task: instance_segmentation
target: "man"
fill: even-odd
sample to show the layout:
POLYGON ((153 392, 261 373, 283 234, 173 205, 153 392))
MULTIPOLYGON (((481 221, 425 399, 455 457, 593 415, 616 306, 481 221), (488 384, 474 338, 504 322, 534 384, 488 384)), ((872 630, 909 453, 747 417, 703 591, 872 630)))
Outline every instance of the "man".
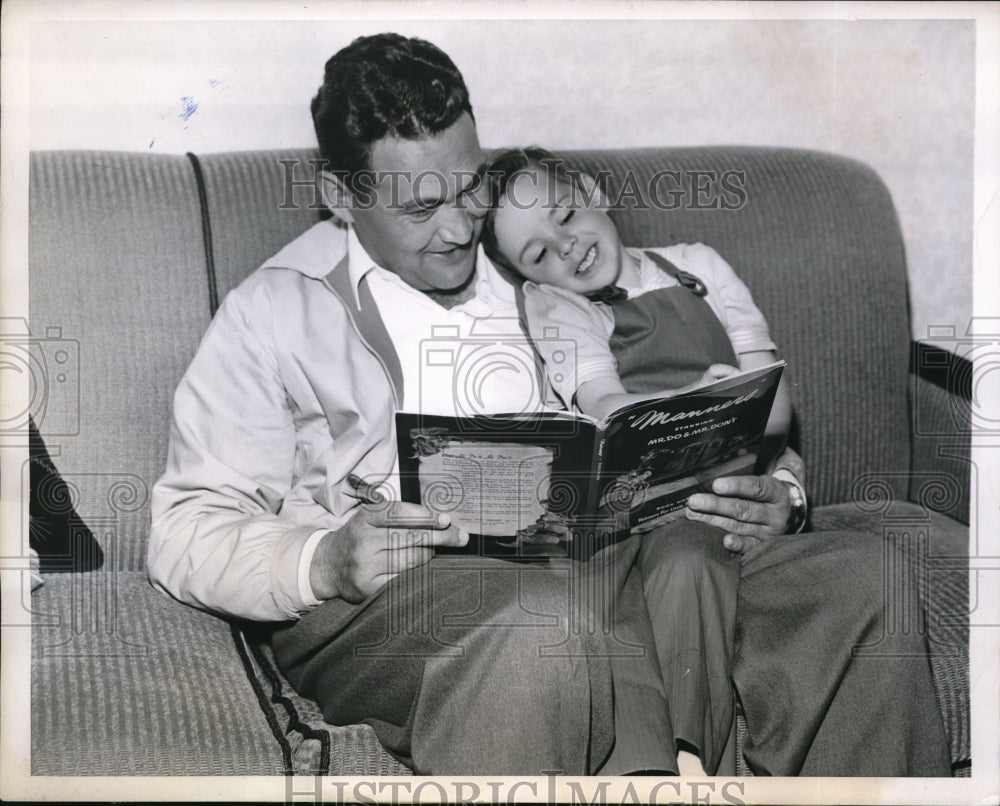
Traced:
MULTIPOLYGON (((387 34, 359 39, 330 59, 312 111, 326 168, 321 187, 337 221, 318 224, 272 258, 225 299, 176 393, 167 471, 155 488, 148 566, 154 584, 186 603, 231 616, 286 623, 274 636, 275 655, 294 686, 320 703, 329 722, 372 724, 383 745, 418 772, 434 774, 618 774, 644 769, 677 772, 681 737, 672 725, 659 670, 651 661, 656 623, 649 587, 692 576, 687 568, 666 567, 653 546, 641 554, 630 540, 580 573, 615 590, 607 602, 580 596, 577 575, 497 561, 433 557, 434 547, 462 545, 469 537, 422 507, 398 503, 393 415, 398 408, 450 414, 471 404, 450 386, 422 384, 418 344, 440 326, 460 335, 495 335, 501 350, 510 340, 515 295, 478 249, 482 210, 475 197, 477 169, 482 159, 471 105, 461 75, 445 54, 426 42, 387 34), (597 612, 602 629, 579 629, 597 612)), ((742 642, 734 673, 751 726, 750 754, 757 770, 774 774, 948 774, 947 754, 926 661, 903 660, 885 670, 852 662, 849 647, 879 633, 881 546, 850 536, 782 537, 791 509, 789 486, 772 476, 733 480, 700 501, 691 532, 712 527, 737 535, 736 548, 744 550, 742 642), (907 706, 895 705, 895 687, 907 690, 907 706)), ((527 373, 476 389, 482 412, 536 409, 545 393, 527 373)), ((718 761, 724 748, 697 748, 718 761)), ((739 575, 739 557, 722 573, 739 575)), ((731 657, 717 659, 726 678, 731 657)))

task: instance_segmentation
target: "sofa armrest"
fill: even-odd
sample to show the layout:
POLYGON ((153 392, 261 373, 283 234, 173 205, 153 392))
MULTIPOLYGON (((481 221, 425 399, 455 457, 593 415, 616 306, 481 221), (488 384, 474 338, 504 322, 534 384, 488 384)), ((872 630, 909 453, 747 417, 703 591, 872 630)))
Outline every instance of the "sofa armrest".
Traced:
POLYGON ((975 496, 970 495, 971 467, 971 430, 972 362, 946 349, 918 341, 912 341, 910 357, 911 474, 908 499, 932 510, 944 513, 965 524, 969 524, 970 502, 975 496))

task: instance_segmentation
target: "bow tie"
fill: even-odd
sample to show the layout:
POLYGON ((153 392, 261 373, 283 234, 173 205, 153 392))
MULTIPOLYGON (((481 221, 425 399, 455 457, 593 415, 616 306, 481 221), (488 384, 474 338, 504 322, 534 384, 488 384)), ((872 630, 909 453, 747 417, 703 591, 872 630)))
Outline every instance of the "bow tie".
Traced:
POLYGON ((599 289, 585 295, 591 302, 601 302, 609 304, 628 299, 628 293, 626 289, 614 284, 609 284, 599 289))

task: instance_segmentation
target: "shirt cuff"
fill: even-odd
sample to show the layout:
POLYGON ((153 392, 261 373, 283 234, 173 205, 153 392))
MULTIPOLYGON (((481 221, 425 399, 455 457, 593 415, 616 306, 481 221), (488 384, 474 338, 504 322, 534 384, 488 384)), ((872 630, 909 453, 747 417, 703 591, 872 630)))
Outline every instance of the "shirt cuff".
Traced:
MULTIPOLYGON (((803 501, 808 511, 808 501, 805 490, 800 480, 788 469, 783 467, 775 470, 771 474, 773 478, 790 483, 798 489, 803 501)), ((800 533, 805 525, 804 521, 794 533, 800 533)))
POLYGON ((750 352, 765 351, 772 351, 777 352, 777 347, 766 329, 760 330, 737 330, 728 332, 734 351, 737 355, 750 352))
POLYGON ((320 529, 313 532, 308 538, 301 551, 298 572, 298 585, 299 595, 305 608, 313 608, 322 604, 322 600, 316 598, 310 583, 310 569, 315 552, 321 540, 330 530, 326 529, 320 529))

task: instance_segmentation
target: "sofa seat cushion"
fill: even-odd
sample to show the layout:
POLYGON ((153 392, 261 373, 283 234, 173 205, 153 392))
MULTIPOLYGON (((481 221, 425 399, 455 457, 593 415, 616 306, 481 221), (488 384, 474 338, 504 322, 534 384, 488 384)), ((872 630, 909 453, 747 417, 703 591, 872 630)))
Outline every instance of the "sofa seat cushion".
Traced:
POLYGON ((267 631, 260 626, 247 624, 236 633, 237 647, 254 675, 255 684, 269 708, 269 717, 280 729, 288 745, 293 773, 297 775, 411 775, 412 771, 388 753, 378 741, 373 729, 368 725, 333 726, 325 721, 318 704, 298 694, 277 668, 267 637, 267 631))
POLYGON ((144 572, 114 572, 101 570, 78 574, 51 574, 33 595, 31 770, 33 775, 285 775, 289 763, 248 678, 247 671, 234 647, 231 627, 224 621, 176 602, 151 587, 144 572))
POLYGON ((905 613, 906 589, 900 589, 894 606, 895 622, 890 629, 926 630, 931 654, 930 661, 934 684, 950 745, 953 770, 957 776, 968 776, 971 768, 969 634, 969 528, 954 519, 914 504, 886 499, 878 503, 874 499, 815 508, 810 517, 813 531, 862 531, 902 547, 914 561, 917 591, 922 607, 923 619, 908 621, 905 613))

